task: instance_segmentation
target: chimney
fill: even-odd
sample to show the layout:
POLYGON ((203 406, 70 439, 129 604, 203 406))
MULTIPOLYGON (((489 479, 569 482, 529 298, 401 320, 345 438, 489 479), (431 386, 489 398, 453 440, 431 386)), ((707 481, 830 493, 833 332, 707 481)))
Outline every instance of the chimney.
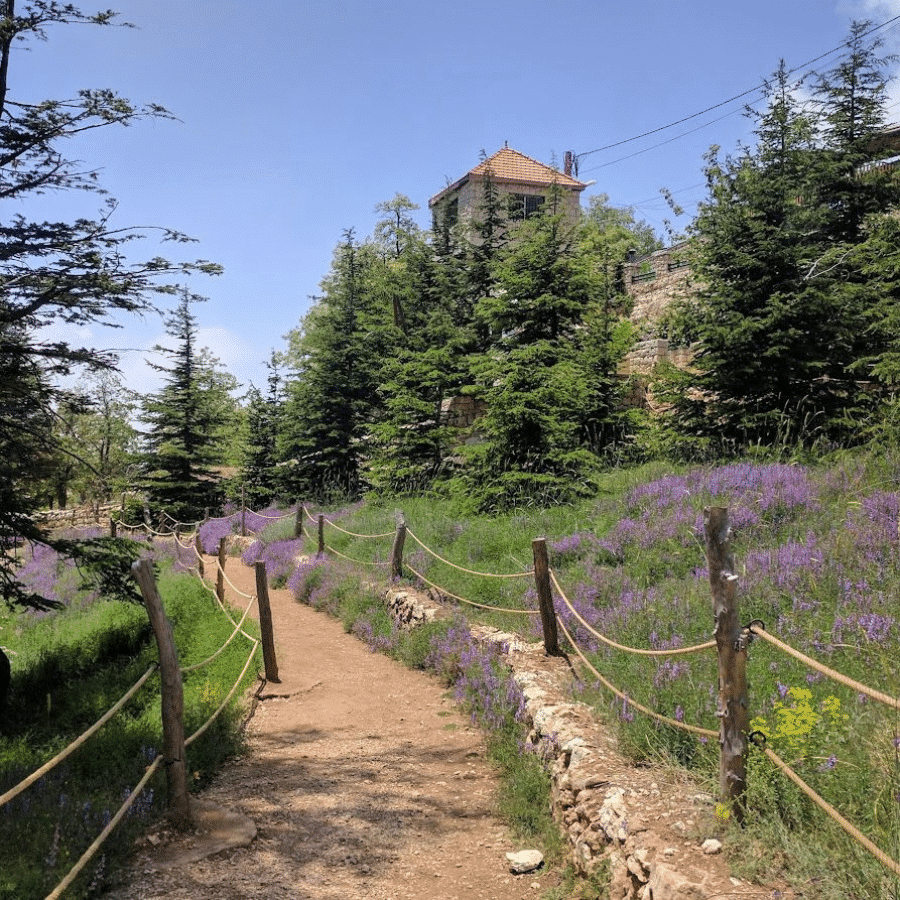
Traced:
POLYGON ((570 177, 572 176, 573 160, 573 155, 572 151, 566 151, 564 159, 564 174, 570 177))

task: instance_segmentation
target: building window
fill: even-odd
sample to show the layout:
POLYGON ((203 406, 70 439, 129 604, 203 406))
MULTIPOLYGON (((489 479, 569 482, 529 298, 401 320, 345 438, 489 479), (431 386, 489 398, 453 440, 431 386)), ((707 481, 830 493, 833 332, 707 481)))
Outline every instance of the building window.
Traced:
POLYGON ((523 220, 531 217, 538 213, 545 200, 544 196, 536 194, 509 194, 509 218, 515 220, 523 220))

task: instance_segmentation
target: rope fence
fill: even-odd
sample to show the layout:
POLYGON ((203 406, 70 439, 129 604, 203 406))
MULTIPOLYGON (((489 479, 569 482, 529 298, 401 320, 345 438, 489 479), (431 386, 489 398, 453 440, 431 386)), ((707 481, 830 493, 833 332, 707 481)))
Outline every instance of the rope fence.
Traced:
POLYGON ((779 649, 786 654, 794 658, 828 678, 872 699, 900 711, 900 700, 869 687, 830 668, 808 656, 772 635, 763 627, 758 626, 762 623, 751 622, 747 629, 753 636, 761 638, 779 649))
MULTIPOLYGON (((738 616, 737 577, 729 543, 728 511, 719 507, 707 510, 706 545, 715 620, 714 639, 693 646, 659 650, 627 646, 598 631, 580 614, 562 587, 556 572, 549 567, 544 539, 533 540, 535 564, 531 570, 505 574, 477 571, 451 561, 423 542, 401 519, 393 533, 365 534, 353 532, 298 504, 295 513, 273 516, 252 513, 262 519, 283 519, 296 514, 296 536, 314 536, 301 525, 307 519, 318 525, 318 554, 328 553, 359 566, 390 566, 395 579, 406 569, 423 584, 460 603, 494 613, 541 616, 545 650, 552 655, 561 654, 556 637, 557 627, 585 668, 617 699, 657 722, 708 739, 718 737, 722 748, 720 764, 720 796, 741 821, 743 814, 743 789, 746 783, 745 765, 749 740, 757 738, 749 734, 745 668, 751 638, 759 638, 822 675, 895 710, 900 710, 900 700, 848 677, 806 655, 769 632, 759 620, 741 627, 738 616), (713 730, 666 716, 638 702, 604 676, 579 645, 565 621, 557 617, 557 604, 596 640, 613 650, 649 658, 680 656, 716 650, 719 663, 719 730, 713 730), (535 578, 539 609, 516 609, 479 603, 447 590, 403 559, 404 540, 407 534, 424 552, 451 569, 475 578, 494 579, 535 578), (390 563, 355 559, 324 542, 324 525, 358 540, 395 538, 390 563)), ((768 747, 760 746, 766 757, 783 776, 793 782, 808 798, 892 873, 900 876, 900 866, 823 799, 801 776, 768 747)), ((259 643, 242 629, 255 598, 238 590, 223 568, 224 537, 216 573, 236 594, 250 601, 239 623, 228 616, 235 628, 227 642, 208 660, 184 670, 189 672, 214 659, 240 631, 256 643, 237 683, 245 676, 259 643)), ((176 543, 183 549, 192 549, 198 562, 196 569, 201 582, 203 558, 196 546, 198 539, 182 543, 178 535, 184 523, 173 522, 176 543)), ((246 514, 246 507, 227 519, 246 514)), ((146 525, 149 534, 164 536, 146 525)), ((217 600, 228 615, 218 591, 217 600)))
POLYGON ((632 647, 617 643, 594 629, 576 610, 560 586, 555 574, 551 568, 550 575, 553 585, 564 604, 583 627, 593 636, 606 645, 614 649, 633 654, 651 657, 656 657, 694 654, 716 647, 716 641, 711 641, 689 647, 658 650, 632 647))
POLYGON ((810 787, 797 773, 775 753, 767 747, 761 747, 768 759, 815 804, 848 835, 873 856, 884 866, 896 875, 900 877, 900 865, 883 851, 845 818, 830 804, 810 787))
POLYGON ((406 566, 418 579, 436 590, 441 594, 457 601, 473 607, 495 612, 523 615, 539 615, 539 610, 517 609, 499 607, 478 603, 452 593, 446 589, 431 581, 407 562, 406 566))
POLYGON ((708 738, 717 738, 719 732, 682 722, 660 714, 639 703, 617 688, 602 675, 588 659, 569 632, 564 623, 559 621, 560 627, 581 661, 592 674, 612 693, 624 702, 657 721, 670 726, 708 738))
MULTIPOLYGON (((604 676, 579 645, 564 621, 556 616, 556 606, 552 597, 544 610, 509 609, 478 603, 447 590, 407 562, 402 565, 422 583, 428 585, 447 597, 475 608, 495 612, 542 615, 547 651, 553 652, 557 625, 581 663, 604 688, 623 703, 661 724, 708 740, 718 738, 723 747, 720 769, 720 791, 723 801, 730 805, 740 821, 743 813, 744 764, 748 739, 746 686, 743 667, 751 637, 759 637, 818 672, 861 694, 895 709, 900 709, 900 701, 829 668, 772 635, 758 621, 743 627, 737 626, 736 582, 735 569, 728 544, 728 528, 722 525, 722 517, 727 523, 727 510, 713 509, 707 524, 707 551, 716 620, 715 639, 692 646, 658 650, 625 645, 598 631, 577 610, 560 584, 557 574, 545 564, 548 588, 552 585, 558 603, 597 641, 613 650, 649 658, 681 656, 717 650, 719 658, 719 730, 709 729, 664 715, 635 700, 604 676), (736 757, 725 754, 725 745, 736 746, 741 750, 736 757), (744 712, 743 718, 730 712, 741 706, 744 712)), ((766 756, 774 766, 867 851, 894 874, 900 874, 900 865, 844 818, 770 748, 763 748, 766 756)), ((540 539, 535 541, 535 568, 526 572, 501 575, 473 570, 450 561, 422 541, 405 523, 400 522, 396 534, 402 555, 402 539, 407 533, 421 549, 446 566, 470 576, 485 578, 507 578, 535 576, 541 600, 539 547, 540 539)), ((340 528, 352 537, 368 537, 340 528)), ((328 547, 329 551, 345 559, 350 559, 328 547)), ((318 518, 320 531, 327 519, 318 518)))
POLYGON ((9 802, 37 781, 70 756, 117 714, 157 670, 158 666, 154 663, 134 685, 96 722, 55 756, 26 778, 0 796, 0 807, 9 802))
POLYGON ((487 573, 473 570, 463 567, 448 560, 441 556, 435 551, 422 542, 411 530, 407 528, 407 534, 425 551, 444 564, 463 573, 478 577, 489 578, 515 578, 530 577, 534 575, 534 569, 522 572, 507 574, 487 573))
MULTIPOLYGON (((104 726, 111 721, 144 686, 155 673, 161 672, 163 663, 163 649, 161 645, 161 663, 153 663, 134 685, 106 712, 93 724, 52 758, 0 796, 0 807, 12 801, 81 748, 104 726)), ((182 742, 186 748, 206 732, 232 701, 255 658, 261 641, 244 630, 243 625, 258 597, 246 594, 235 587, 220 565, 219 570, 236 594, 250 601, 237 623, 220 601, 220 607, 234 627, 230 635, 213 654, 201 662, 180 668, 180 673, 191 673, 211 663, 230 645, 239 632, 251 641, 249 653, 241 671, 230 690, 217 708, 194 733, 182 742)), ((96 838, 45 900, 54 900, 62 896, 97 853, 121 821, 166 758, 166 754, 157 754, 135 787, 96 838)), ((199 564, 203 560, 193 543, 184 544, 179 540, 177 527, 175 533, 176 544, 183 549, 192 549, 199 564)), ((150 573, 149 561, 145 560, 135 564, 136 568, 144 565, 150 573)), ((199 565, 195 565, 192 570, 199 576, 199 565)), ((150 613, 150 602, 144 596, 150 613)), ((163 691, 165 695, 166 685, 163 678, 163 691)), ((164 736, 167 729, 164 715, 164 736)), ((167 536, 151 529, 152 533, 167 536)), ((208 587, 201 576, 200 581, 208 587)))

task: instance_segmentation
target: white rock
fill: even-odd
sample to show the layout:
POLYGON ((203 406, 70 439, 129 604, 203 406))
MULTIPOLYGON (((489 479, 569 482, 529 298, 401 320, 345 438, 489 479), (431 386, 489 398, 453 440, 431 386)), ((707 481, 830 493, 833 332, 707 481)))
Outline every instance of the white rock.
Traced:
POLYGON ((515 874, 523 874, 537 870, 543 863, 544 859, 540 851, 534 850, 525 850, 514 853, 506 853, 506 857, 510 864, 510 871, 515 874))
POLYGON ((706 840, 702 843, 701 848, 704 854, 711 855, 721 852, 723 844, 719 840, 711 838, 706 840))

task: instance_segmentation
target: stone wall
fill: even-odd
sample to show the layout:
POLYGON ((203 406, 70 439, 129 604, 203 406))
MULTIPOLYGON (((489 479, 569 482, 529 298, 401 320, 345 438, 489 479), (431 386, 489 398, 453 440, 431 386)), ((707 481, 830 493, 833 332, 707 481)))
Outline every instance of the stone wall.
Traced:
POLYGON ((109 528, 110 519, 113 512, 121 508, 119 503, 92 505, 39 512, 34 515, 35 524, 40 528, 51 531, 64 528, 77 528, 93 526, 109 528))
POLYGON ((462 428, 468 427, 485 414, 485 402, 472 396, 463 395, 444 399, 441 404, 441 423, 451 427, 462 428))
MULTIPOLYGON (((515 634, 484 626, 472 626, 473 637, 495 647, 511 670, 524 698, 531 730, 527 742, 543 757, 551 778, 551 809, 566 841, 575 868, 586 876, 607 867, 610 874, 609 900, 707 900, 749 892, 751 886, 732 876, 721 854, 722 844, 715 836, 714 798, 697 790, 685 779, 663 780, 660 773, 635 767, 619 754, 614 733, 599 722, 594 711, 585 704, 572 699, 574 673, 566 659, 546 656, 542 643, 527 643, 515 634)), ((385 593, 386 603, 401 627, 408 628, 446 613, 447 605, 439 594, 389 588, 385 593)))
POLYGON ((658 364, 665 362, 684 368, 690 365, 692 354, 689 348, 670 348, 667 339, 657 337, 655 326, 674 300, 687 296, 692 288, 690 267, 686 263, 686 244, 681 244, 657 251, 646 257, 627 261, 624 270, 625 287, 634 304, 631 319, 642 337, 620 365, 618 373, 622 376, 649 375, 658 364))

